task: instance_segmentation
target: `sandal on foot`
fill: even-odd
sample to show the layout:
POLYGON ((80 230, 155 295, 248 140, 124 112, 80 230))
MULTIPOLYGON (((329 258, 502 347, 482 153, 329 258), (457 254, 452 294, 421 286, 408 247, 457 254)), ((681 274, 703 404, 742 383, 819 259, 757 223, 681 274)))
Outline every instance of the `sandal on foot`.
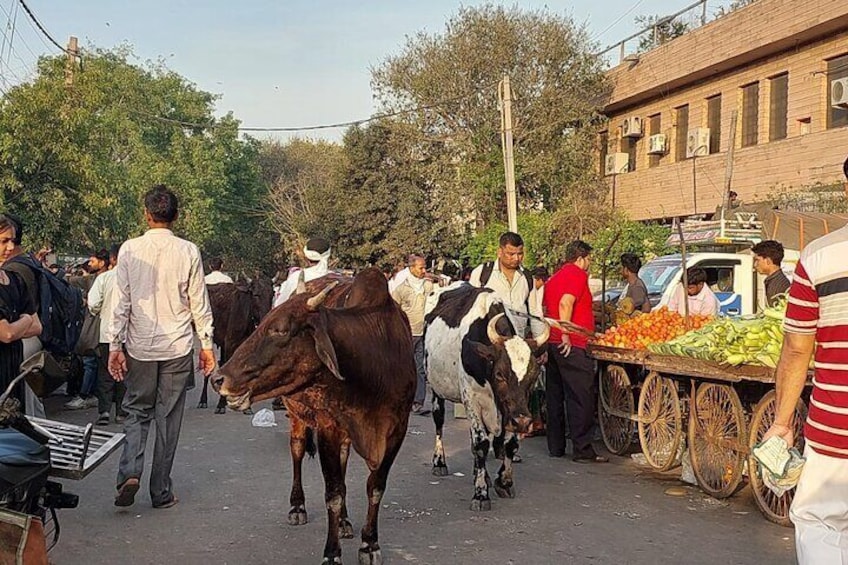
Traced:
POLYGON ((118 487, 118 491, 115 498, 114 505, 120 507, 126 507, 131 506, 134 502, 135 495, 139 489, 139 478, 130 478, 118 487))
POLYGON ((176 505, 179 501, 176 495, 172 495, 171 499, 165 503, 159 504, 154 504, 153 507, 155 509, 165 509, 170 508, 176 505))

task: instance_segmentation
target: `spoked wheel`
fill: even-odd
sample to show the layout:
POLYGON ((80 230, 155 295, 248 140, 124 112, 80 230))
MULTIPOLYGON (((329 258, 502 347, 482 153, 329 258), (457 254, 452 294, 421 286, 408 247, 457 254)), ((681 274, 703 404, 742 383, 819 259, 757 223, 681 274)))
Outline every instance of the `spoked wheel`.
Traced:
POLYGON ((731 496, 741 480, 743 464, 747 454, 747 439, 744 413, 738 395, 731 386, 705 383, 698 386, 693 409, 696 413, 689 417, 689 442, 692 467, 699 485, 706 493, 716 498, 725 498, 731 496))
MULTIPOLYGON (((790 526, 789 511, 795 492, 794 488, 778 497, 766 486, 760 476, 760 465, 753 456, 748 456, 748 464, 750 485, 754 495, 755 502, 764 516, 770 521, 785 526, 790 526)), ((751 419, 751 428, 749 436, 749 449, 760 443, 764 434, 774 422, 776 409, 776 395, 773 389, 767 393, 756 406, 751 419)), ((804 445, 803 428, 807 413, 806 403, 799 399, 795 412, 792 426, 794 430, 795 446, 802 454, 804 445)))
POLYGON ((628 450, 632 441, 633 425, 631 418, 634 411, 634 402, 630 379, 622 366, 616 365, 609 365, 600 374, 598 409, 600 427, 604 443, 609 451, 617 455, 624 455, 628 450))
POLYGON ((672 468, 677 461, 677 454, 683 434, 683 427, 680 402, 676 382, 651 370, 642 385, 638 403, 638 428, 641 447, 647 461, 653 468, 662 471, 672 468))

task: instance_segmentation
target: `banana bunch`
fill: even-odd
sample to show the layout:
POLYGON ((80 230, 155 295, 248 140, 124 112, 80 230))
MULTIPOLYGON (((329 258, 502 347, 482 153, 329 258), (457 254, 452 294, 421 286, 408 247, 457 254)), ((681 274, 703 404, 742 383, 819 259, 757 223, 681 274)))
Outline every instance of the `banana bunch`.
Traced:
POLYGON ((720 318, 698 330, 691 331, 667 343, 658 343, 648 346, 649 350, 661 354, 682 356, 711 361, 732 365, 752 364, 776 367, 783 341, 782 323, 785 312, 785 300, 753 317, 740 319, 720 318))

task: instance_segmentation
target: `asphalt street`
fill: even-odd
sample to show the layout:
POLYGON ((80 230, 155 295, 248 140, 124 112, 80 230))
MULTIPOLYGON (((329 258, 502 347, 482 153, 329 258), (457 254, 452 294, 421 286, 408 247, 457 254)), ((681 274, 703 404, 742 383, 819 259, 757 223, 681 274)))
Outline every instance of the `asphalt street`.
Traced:
MULTIPOLYGON (((435 478, 429 470, 434 437, 432 418, 412 415, 405 444, 392 471, 380 516, 380 542, 385 563, 452 564, 546 564, 550 563, 635 564, 677 563, 794 564, 793 530, 768 523, 756 510, 747 487, 725 502, 704 496, 696 487, 686 486, 686 496, 665 495, 666 488, 683 484, 671 473, 660 475, 641 467, 629 458, 613 457, 610 464, 584 465, 548 457, 544 437, 525 439, 520 450, 525 462, 516 465, 516 499, 502 500, 492 490, 492 510, 481 514, 469 510, 472 465, 466 421, 448 418, 445 445, 451 476, 435 478)), ((80 508, 60 511, 61 539, 49 556, 56 565, 77 564, 320 564, 326 526, 322 477, 317 459, 304 461, 304 482, 310 523, 292 527, 286 523, 291 472, 286 417, 276 411, 278 426, 270 428, 251 427, 251 417, 232 412, 222 415, 194 408, 200 391, 191 390, 173 477, 180 504, 167 510, 151 508, 145 476, 134 507, 120 510, 112 505, 118 452, 81 482, 68 481, 65 488, 80 495, 80 508)), ((352 456, 348 476, 348 504, 357 539, 343 541, 343 562, 356 564, 359 532, 365 512, 365 467, 361 459, 352 456)), ((96 411, 56 412, 62 398, 49 398, 50 417, 77 423, 96 419, 96 411)), ((490 473, 498 471, 495 461, 489 461, 490 473)))

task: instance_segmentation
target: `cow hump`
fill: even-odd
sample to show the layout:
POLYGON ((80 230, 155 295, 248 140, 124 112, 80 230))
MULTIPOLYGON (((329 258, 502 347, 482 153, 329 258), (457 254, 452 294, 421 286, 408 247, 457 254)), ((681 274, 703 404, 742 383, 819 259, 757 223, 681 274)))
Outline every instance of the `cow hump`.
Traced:
POLYGON ((367 268, 355 276, 345 303, 345 307, 350 308, 359 308, 377 306, 381 306, 391 302, 392 300, 388 290, 388 284, 386 278, 380 270, 376 268, 367 268))
POLYGON ((466 283, 456 286, 452 286, 438 293, 438 299, 436 305, 425 315, 425 321, 428 325, 438 318, 442 319, 448 327, 453 328, 459 327, 462 321, 471 310, 480 294, 494 292, 487 288, 478 288, 466 283))

